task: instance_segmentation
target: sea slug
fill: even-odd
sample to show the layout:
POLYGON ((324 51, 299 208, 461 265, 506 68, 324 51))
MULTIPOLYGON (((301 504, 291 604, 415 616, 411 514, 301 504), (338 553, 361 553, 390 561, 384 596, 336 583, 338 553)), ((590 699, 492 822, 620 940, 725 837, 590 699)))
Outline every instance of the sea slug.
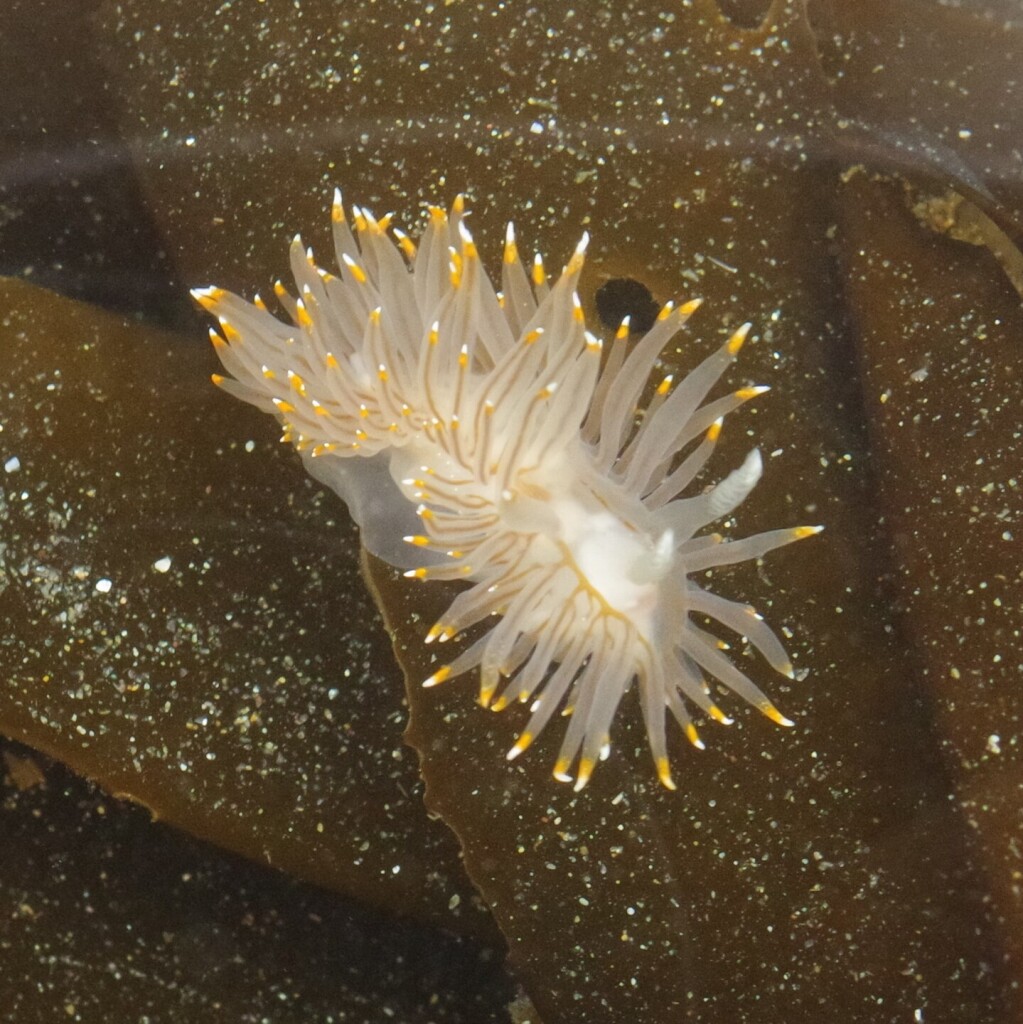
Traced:
POLYGON ((763 471, 757 449, 718 483, 683 497, 715 449, 724 416, 767 389, 750 387, 704 402, 742 346, 751 325, 745 323, 683 379, 664 378, 640 408, 661 353, 700 304, 664 305, 652 329, 635 339, 626 319, 608 345, 587 329, 577 289, 588 239, 584 236, 557 281, 549 282, 541 258, 525 266, 509 223, 498 292, 482 264, 459 197, 449 212, 433 206, 419 245, 384 219, 353 206, 351 225, 337 193, 332 218, 339 277, 319 267, 298 237, 290 248, 297 298, 278 283, 274 291, 290 322, 275 318, 258 296, 250 303, 220 288, 197 289, 193 295, 219 322, 211 337, 228 376, 213 377, 228 392, 276 416, 311 472, 346 498, 369 550, 421 579, 468 582, 424 640, 442 644, 479 625, 470 644, 424 682, 428 686, 479 668, 481 704, 498 710, 515 701, 529 705, 530 715, 507 757, 523 753, 558 710, 570 716, 553 774, 581 789, 609 747, 613 715, 635 680, 659 779, 672 789, 665 720, 669 712, 693 744, 702 747, 686 703, 727 724, 711 692, 711 680, 724 685, 781 725, 792 724, 723 652, 725 645, 692 618, 711 617, 749 641, 779 673, 792 677, 792 665, 776 635, 749 606, 713 594, 702 585, 705 569, 760 557, 780 545, 820 532, 819 525, 782 529, 732 541, 702 530, 731 513, 750 493, 763 471))

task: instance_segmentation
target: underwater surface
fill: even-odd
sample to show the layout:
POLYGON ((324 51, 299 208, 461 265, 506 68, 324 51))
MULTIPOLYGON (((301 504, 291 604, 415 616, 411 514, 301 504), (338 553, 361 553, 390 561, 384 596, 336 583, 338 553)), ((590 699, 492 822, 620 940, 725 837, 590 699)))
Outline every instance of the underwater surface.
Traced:
POLYGON ((37 3, 12 0, 0 15, 0 102, 6 106, 0 156, 0 614, 0 713, 4 782, 0 827, 0 989, 11 1020, 539 1022, 1014 1022, 1021 1014, 1023 475, 1023 4, 926 0, 533 3, 508 2, 76 0, 44 20, 37 3), (627 694, 613 724, 613 752, 580 793, 550 777, 562 729, 553 724, 520 759, 504 757, 529 709, 483 710, 471 675, 423 690, 439 663, 424 638, 461 585, 418 582, 364 553, 343 502, 311 478, 272 420, 211 386, 219 365, 188 289, 217 283, 250 298, 288 279, 288 244, 297 231, 328 266, 331 195, 335 189, 419 236, 427 208, 466 193, 482 262, 496 273, 509 219, 525 254, 540 250, 555 275, 586 230, 592 237, 578 291, 588 327, 606 337, 668 301, 704 300, 662 368, 684 375, 746 320, 754 325, 725 389, 767 384, 772 391, 729 417, 707 483, 760 447, 765 477, 725 524, 730 538, 805 522, 827 526, 820 536, 759 561, 713 570, 714 592, 752 603, 782 636, 796 671, 786 680, 733 635, 730 655, 796 725, 781 730, 722 689, 714 695, 734 724, 698 720, 705 751, 670 737, 675 793, 658 785, 636 696, 627 694))

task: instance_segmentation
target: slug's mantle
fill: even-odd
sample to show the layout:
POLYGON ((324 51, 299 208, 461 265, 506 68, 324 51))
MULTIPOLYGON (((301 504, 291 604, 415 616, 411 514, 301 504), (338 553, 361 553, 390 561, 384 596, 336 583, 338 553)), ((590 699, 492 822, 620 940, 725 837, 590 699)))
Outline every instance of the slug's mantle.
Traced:
POLYGON ((480 622, 490 627, 424 682, 429 687, 479 667, 481 704, 499 710, 516 701, 530 706, 530 716, 507 757, 522 754, 558 709, 570 716, 553 774, 581 789, 610 747, 611 722, 623 695, 635 679, 659 779, 672 789, 665 722, 669 711, 693 745, 702 746, 685 701, 722 723, 730 722, 712 698, 710 680, 725 685, 781 726, 792 724, 724 653, 725 645, 693 621, 693 614, 714 619, 749 640, 775 670, 791 678, 793 666, 776 636, 751 607, 712 594, 690 578, 716 566, 758 558, 775 548, 821 531, 819 525, 776 530, 733 542, 700 530, 730 514, 750 493, 763 471, 758 450, 712 488, 682 498, 715 448, 726 415, 767 388, 747 387, 705 403, 705 398, 741 348, 751 325, 745 324, 680 382, 664 377, 644 410, 636 412, 661 353, 699 306, 699 300, 663 307, 652 329, 635 341, 625 319, 608 347, 588 330, 576 290, 588 240, 585 234, 559 278, 551 285, 540 257, 525 267, 509 223, 497 292, 466 227, 461 196, 448 212, 433 206, 419 245, 385 219, 353 207, 351 229, 338 193, 332 211, 339 277, 320 268, 298 237, 291 245, 291 267, 300 295, 274 290, 291 323, 276 319, 258 296, 251 303, 219 288, 197 289, 194 298, 219 321, 210 336, 229 377, 213 376, 223 389, 277 417, 311 473, 345 498, 370 551, 421 579, 458 579, 470 582, 424 639, 444 643, 480 622))

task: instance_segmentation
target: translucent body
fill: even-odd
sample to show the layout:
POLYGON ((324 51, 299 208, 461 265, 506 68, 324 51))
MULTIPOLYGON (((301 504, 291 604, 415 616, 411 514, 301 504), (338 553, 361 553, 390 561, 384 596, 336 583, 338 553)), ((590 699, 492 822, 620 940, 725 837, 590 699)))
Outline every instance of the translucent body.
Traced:
POLYGON ((522 753, 558 709, 572 712, 554 772, 582 788, 609 744, 612 721, 623 694, 636 682, 659 778, 671 788, 664 719, 669 711, 693 743, 700 746, 686 700, 721 722, 729 721, 712 700, 707 680, 716 679, 781 724, 789 724, 761 691, 722 654, 719 642, 693 622, 691 612, 711 617, 748 638, 776 670, 791 676, 791 665, 775 635, 749 607, 711 594, 692 583, 692 573, 750 558, 818 531, 817 526, 780 530, 731 543, 699 531, 731 512, 751 491, 763 471, 759 452, 707 491, 681 498, 712 453, 725 415, 765 389, 747 388, 705 403, 708 393, 743 345, 747 324, 673 387, 665 380, 644 412, 636 408, 661 352, 699 305, 665 306, 652 330, 633 342, 625 322, 605 354, 603 342, 587 331, 575 288, 584 261, 585 237, 552 287, 538 261, 526 271, 509 225, 499 294, 483 269, 457 200, 450 214, 434 207, 420 246, 358 208, 351 232, 338 196, 333 210, 340 278, 320 269, 296 238, 290 256, 300 297, 275 289, 292 322, 281 322, 262 306, 214 288, 194 293, 221 325, 212 337, 230 378, 214 378, 233 394, 277 416, 312 474, 344 497, 371 551, 419 578, 469 581, 425 640, 444 642, 482 622, 489 627, 426 681, 427 685, 479 668, 482 703, 499 710, 518 699, 532 711, 509 757, 522 753))

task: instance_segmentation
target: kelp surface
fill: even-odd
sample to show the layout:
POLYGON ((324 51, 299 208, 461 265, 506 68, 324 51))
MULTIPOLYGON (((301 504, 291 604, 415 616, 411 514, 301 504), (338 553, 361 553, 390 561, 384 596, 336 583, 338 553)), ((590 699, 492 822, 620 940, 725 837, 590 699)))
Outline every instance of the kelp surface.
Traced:
MULTIPOLYGON (((815 547, 719 581, 788 629, 802 679, 771 692, 798 727, 784 733, 741 711, 732 729, 704 728, 707 752, 676 750, 678 794, 656 790, 635 708, 619 715, 612 758, 578 797, 550 780, 548 743, 510 767, 503 760, 515 723, 475 707, 470 681, 423 693, 417 683, 432 670, 421 637, 450 596, 368 568, 409 683, 410 737, 420 756, 428 808, 450 826, 542 1020, 800 1020, 826 1013, 849 1021, 1014 1020, 1021 916, 1017 889, 1020 576, 1020 171, 1019 20, 1012 10, 907 2, 738 4, 713 4, 450 5, 271 3, 83 5, 45 42, 31 30, 4 33, 16 72, 46 45, 67 57, 44 68, 42 97, 22 90, 22 130, 8 138, 2 235, 10 266, 70 292, 139 307, 178 325, 189 321, 176 299, 187 282, 267 292, 295 230, 323 251, 330 190, 411 221, 420 203, 469 191, 482 253, 495 253, 507 218, 556 265, 586 227, 595 237, 582 300, 593 319, 595 290, 611 277, 641 281, 658 301, 700 294, 707 300, 677 360, 683 370, 737 321, 757 324, 733 379, 773 387, 723 440, 718 466, 757 443, 768 457, 765 479, 735 525, 736 534, 809 516, 828 525, 815 547), (35 200, 46 179, 62 215, 35 200)), ((403 694, 378 622, 356 577, 358 553, 342 507, 307 481, 266 424, 199 383, 212 359, 13 284, 6 291, 4 459, 20 458, 4 481, 4 675, 0 727, 211 841, 372 903, 494 940, 442 826, 425 818, 412 755, 400 746, 403 694)))

